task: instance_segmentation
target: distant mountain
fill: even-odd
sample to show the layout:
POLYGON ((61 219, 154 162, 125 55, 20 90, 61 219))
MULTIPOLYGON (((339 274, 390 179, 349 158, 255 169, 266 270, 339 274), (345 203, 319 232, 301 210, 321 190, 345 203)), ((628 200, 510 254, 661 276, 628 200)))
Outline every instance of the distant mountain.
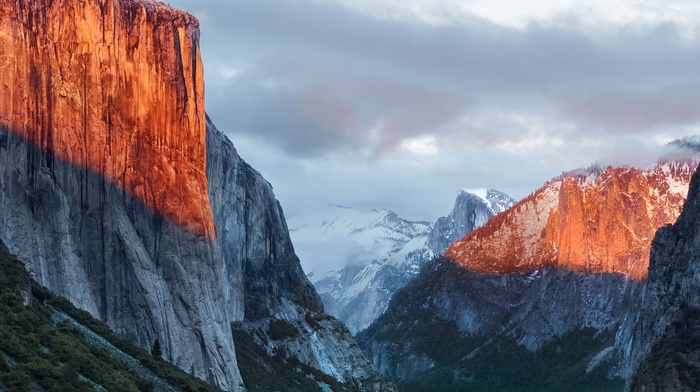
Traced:
POLYGON ((452 211, 445 217, 439 218, 434 225, 429 237, 427 245, 434 254, 442 254, 452 242, 458 240, 475 229, 483 225, 493 216, 512 206, 516 201, 504 193, 491 189, 476 189, 474 190, 463 190, 458 194, 452 211))
POLYGON ((347 207, 329 206, 315 216, 307 218, 305 222, 294 222, 290 232, 296 250, 301 260, 312 263, 322 260, 335 269, 327 269, 320 267, 307 271, 310 280, 321 297, 327 312, 343 321, 353 334, 364 328, 384 311, 392 294, 418 272, 424 261, 432 256, 424 246, 431 227, 428 222, 412 222, 400 218, 393 212, 386 210, 363 211, 347 207))
POLYGON ((291 220, 290 233, 297 252, 302 260, 307 260, 306 272, 315 280, 337 267, 350 266, 363 266, 370 260, 376 259, 396 263, 405 262, 392 257, 413 238, 427 236, 432 226, 427 222, 410 222, 399 217, 394 212, 387 210, 373 210, 367 211, 330 204, 312 216, 305 216, 303 220, 291 220), (319 264, 319 267, 308 267, 319 264))
POLYGON ((312 263, 318 260, 327 260, 328 264, 342 267, 328 270, 317 268, 309 273, 309 278, 319 292, 327 312, 341 319, 353 334, 361 331, 383 313, 394 293, 414 278, 425 264, 437 254, 441 254, 451 242, 485 223, 489 218, 513 204, 514 200, 501 192, 484 189, 471 192, 463 190, 458 195, 453 209, 447 217, 440 218, 433 226, 426 222, 411 222, 400 218, 393 212, 386 210, 362 211, 346 207, 332 206, 303 222, 296 222, 290 233, 300 258, 312 263))
MULTIPOLYGON (((191 15, 154 0, 85 1, 15 0, 0 2, 0 79, 3 85, 0 102, 0 240, 18 257, 39 284, 72 302, 138 346, 148 349, 158 340, 162 358, 183 371, 226 391, 308 391, 312 390, 389 391, 393 389, 365 358, 342 323, 324 313, 322 301, 303 271, 291 243, 285 217, 269 183, 239 156, 232 142, 206 117, 204 102, 204 77, 199 44, 199 22, 191 15)), ((135 390, 125 384, 108 390, 135 390)))
POLYGON ((514 387, 540 391, 579 390, 622 390, 623 381, 608 376, 625 375, 619 352, 626 342, 615 342, 622 323, 629 318, 647 271, 650 245, 656 229, 676 220, 682 208, 691 174, 698 162, 675 162, 656 165, 645 170, 624 167, 572 171, 552 180, 529 196, 450 246, 444 257, 431 262, 407 287, 396 293, 385 313, 368 328, 356 336, 365 353, 385 376, 415 387, 422 385, 444 386, 448 389, 469 386, 477 390, 510 390, 514 387))

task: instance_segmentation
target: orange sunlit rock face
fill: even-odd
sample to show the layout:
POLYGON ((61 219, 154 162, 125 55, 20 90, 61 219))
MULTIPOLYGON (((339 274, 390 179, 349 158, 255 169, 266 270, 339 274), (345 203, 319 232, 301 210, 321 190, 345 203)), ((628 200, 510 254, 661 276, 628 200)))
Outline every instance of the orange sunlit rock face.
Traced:
POLYGON ((623 167, 606 169, 599 175, 564 176, 550 182, 508 210, 494 217, 484 226, 451 245, 444 255, 470 270, 485 273, 529 272, 544 266, 596 273, 622 273, 634 280, 643 280, 647 274, 651 242, 658 227, 675 222, 680 213, 687 194, 689 182, 698 162, 659 164, 646 170, 623 167))
POLYGON ((207 193, 206 164, 206 133, 203 100, 203 73, 198 44, 198 21, 190 15, 149 0, 5 0, 0 3, 0 126, 60 159, 73 165, 92 171, 129 192, 152 210, 189 231, 214 238, 213 219, 207 193))

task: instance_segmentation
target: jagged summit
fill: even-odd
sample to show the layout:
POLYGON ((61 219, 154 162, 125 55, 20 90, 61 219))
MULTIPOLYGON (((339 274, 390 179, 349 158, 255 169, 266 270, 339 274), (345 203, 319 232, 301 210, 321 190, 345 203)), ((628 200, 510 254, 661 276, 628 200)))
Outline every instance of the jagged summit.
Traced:
POLYGON ((452 211, 445 217, 439 218, 434 225, 429 237, 427 245, 432 252, 437 255, 442 254, 449 246, 453 242, 460 239, 477 228, 482 226, 493 216, 511 207, 516 201, 504 193, 491 189, 478 189, 472 190, 462 189, 456 198, 452 211))
POLYGON ((164 360, 224 390, 271 389, 259 382, 312 383, 312 387, 370 391, 391 390, 368 362, 341 323, 325 314, 319 297, 305 276, 291 243, 284 216, 270 184, 238 155, 232 143, 208 121, 204 108, 204 83, 197 21, 193 16, 151 0, 88 0, 82 1, 14 0, 0 2, 0 238, 26 265, 40 283, 106 323, 119 334, 147 349, 158 339, 164 360), (279 328, 292 334, 280 341, 279 328), (287 353, 281 364, 275 353, 287 353))
POLYGON ((453 240, 460 238, 515 202, 511 198, 499 191, 486 189, 477 191, 480 196, 462 190, 456 198, 453 209, 447 217, 442 217, 434 224, 405 221, 389 210, 363 211, 346 207, 334 206, 327 207, 317 214, 295 222, 291 232, 296 248, 307 264, 319 259, 325 263, 307 266, 308 275, 322 297, 326 310, 346 323, 352 333, 356 333, 366 327, 384 312, 393 294, 416 276, 420 270, 434 255, 442 253, 453 240))
POLYGON ((494 216, 512 206, 515 202, 510 196, 500 191, 488 188, 479 188, 475 189, 462 189, 460 193, 469 194, 479 197, 489 209, 494 216))
POLYGON ((471 271, 497 273, 535 270, 541 267, 555 267, 592 272, 617 272, 638 280, 646 276, 650 243, 656 229, 675 220, 680 211, 694 165, 688 162, 658 164, 645 170, 628 167, 608 168, 599 173, 595 171, 584 173, 574 172, 570 175, 556 178, 484 226, 451 245, 445 255, 471 271))
MULTIPOLYGON (((384 375, 398 382, 429 388, 436 385, 457 389, 492 390, 516 385, 527 390, 621 390, 629 373, 623 358, 633 346, 629 335, 641 330, 633 324, 639 308, 637 304, 649 259, 649 248, 656 229, 676 219, 684 203, 690 176, 697 164, 681 161, 658 164, 644 170, 627 167, 609 167, 601 171, 575 171, 552 180, 536 191, 450 246, 444 257, 430 262, 408 286, 397 292, 384 314, 355 338, 384 375)), ((665 270, 660 270, 657 286, 660 292, 670 287, 683 287, 682 278, 669 283, 665 270)), ((656 333, 664 328, 663 317, 655 317, 674 303, 665 299, 656 301, 661 310, 650 315, 651 322, 661 321, 656 333)), ((671 239, 661 248, 674 250, 682 243, 671 239)))

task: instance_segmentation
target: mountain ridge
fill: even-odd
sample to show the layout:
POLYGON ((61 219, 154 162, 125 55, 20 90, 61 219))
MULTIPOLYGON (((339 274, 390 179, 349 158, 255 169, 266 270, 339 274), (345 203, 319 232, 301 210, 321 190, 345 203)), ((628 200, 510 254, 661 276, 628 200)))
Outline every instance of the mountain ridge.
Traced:
POLYGON ((351 255, 352 259, 331 261, 331 264, 344 266, 338 269, 327 271, 312 270, 308 275, 321 296, 328 312, 344 321, 352 333, 357 333, 381 315, 395 292, 409 282, 434 255, 442 253, 449 243, 484 223, 495 213, 514 203, 506 194, 490 189, 483 189, 480 196, 461 190, 455 200, 454 207, 446 217, 441 217, 432 225, 425 222, 412 222, 399 218, 395 213, 388 210, 362 211, 345 207, 331 208, 318 218, 298 223, 290 231, 296 247, 307 261, 316 259, 325 260, 351 255), (305 250, 313 246, 313 251, 305 254, 305 250))
POLYGON ((620 272, 640 281, 646 276, 648 254, 651 240, 657 228, 674 221, 679 214, 692 171, 693 161, 656 165, 644 170, 629 167, 607 168, 601 172, 563 176, 551 181, 524 199, 506 213, 499 216, 487 226, 452 244, 446 253, 447 257, 462 263, 464 267, 480 272, 502 273, 512 271, 531 271, 541 266, 557 266, 594 272, 620 272), (608 208, 606 204, 624 206, 625 210, 608 208), (616 239, 605 242, 602 237, 616 239), (646 189, 647 193, 639 194, 646 189))
POLYGON ((663 163, 644 170, 626 167, 576 171, 555 178, 533 193, 452 245, 444 255, 427 265, 413 283, 397 293, 385 313, 366 330, 356 336, 363 349, 383 374, 408 389, 437 383, 447 390, 462 387, 507 389, 516 386, 541 390, 622 390, 627 374, 620 368, 626 340, 621 343, 620 336, 627 322, 634 317, 634 304, 642 289, 642 282, 634 272, 646 266, 643 258, 656 228, 674 220, 682 208, 693 162, 683 161, 679 163, 663 163), (609 243, 619 251, 620 269, 588 268, 587 257, 596 256, 597 245, 609 243), (432 349, 443 334, 460 343, 445 348, 449 356, 432 349), (501 347, 509 347, 514 362, 499 356, 501 347), (584 251, 558 253, 570 248, 584 251), (569 238, 585 238, 579 244, 569 238), (631 223, 609 225, 605 222, 631 223), (607 235, 622 232, 624 236, 607 235))
MULTIPOLYGON (((196 18, 151 0, 87 0, 83 2, 14 0, 0 4, 0 49, 0 73, 4 83, 0 88, 0 238, 26 265, 40 283, 109 325, 114 331, 147 349, 158 339, 164 360, 224 390, 243 391, 251 369, 239 366, 232 324, 243 329, 257 324, 253 336, 269 335, 281 321, 297 325, 296 338, 277 342, 288 347, 286 361, 301 363, 319 391, 325 387, 323 374, 350 389, 372 391, 391 390, 335 319, 325 317, 320 299, 305 276, 291 244, 284 215, 270 184, 238 155, 231 141, 215 128, 204 112, 203 79, 196 18)), ((257 339, 259 350, 274 349, 257 339)), ((272 378, 272 367, 258 364, 272 378)))

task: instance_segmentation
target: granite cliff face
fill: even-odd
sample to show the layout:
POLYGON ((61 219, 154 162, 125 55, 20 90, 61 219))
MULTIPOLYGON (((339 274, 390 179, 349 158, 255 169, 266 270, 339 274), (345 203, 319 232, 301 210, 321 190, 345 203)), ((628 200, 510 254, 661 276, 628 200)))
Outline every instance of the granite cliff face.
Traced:
POLYGON ((27 268, 40 283, 106 322, 113 329, 143 347, 150 348, 156 338, 160 341, 164 358, 184 370, 227 390, 244 390, 230 323, 244 330, 253 322, 262 335, 275 319, 316 327, 301 328, 288 358, 328 374, 333 379, 361 390, 391 389, 367 361, 336 319, 326 320, 319 297, 305 277, 292 248, 283 214, 270 185, 238 156, 230 141, 207 120, 204 112, 202 68, 199 54, 197 21, 188 15, 151 0, 23 1, 0 2, 0 238, 12 252, 28 262, 27 268))
POLYGON ((651 240, 659 227, 674 222, 680 213, 694 165, 690 161, 657 165, 645 170, 624 167, 604 169, 601 173, 585 173, 555 179, 491 221, 487 226, 452 244, 444 255, 471 271, 490 273, 527 272, 542 267, 548 267, 595 273, 621 273, 632 279, 641 280, 646 277, 651 240))
POLYGON ((226 285, 216 243, 212 241, 215 231, 207 191, 202 67, 199 58, 197 21, 192 17, 157 3, 145 1, 9 1, 0 3, 0 123, 3 131, 0 140, 0 198, 2 221, 0 235, 11 251, 30 263, 28 267, 38 281, 109 324, 113 329, 146 348, 158 337, 165 358, 181 368, 230 390, 242 387, 227 314, 219 299, 226 285))
POLYGON ((445 217, 439 218, 435 223, 428 239, 427 246, 436 256, 445 252, 452 243, 460 239, 477 228, 482 226, 492 217, 514 205, 516 201, 504 193, 493 189, 481 189, 479 190, 463 190, 458 194, 452 211, 445 217))
POLYGON ((396 294, 384 315, 357 337, 366 354, 385 375, 397 381, 463 383, 485 388, 510 384, 545 389, 620 387, 620 381, 608 380, 609 375, 627 376, 621 370, 619 334, 622 325, 635 315, 634 300, 639 294, 647 265, 651 237, 658 227, 675 220, 681 210, 694 162, 660 164, 646 170, 623 168, 574 172, 555 179, 449 247, 445 257, 429 264, 411 284, 396 294), (448 336, 455 343, 436 351, 438 336, 448 336), (499 354, 504 347, 512 355, 506 360, 499 354))
MULTIPOLYGON (((282 210, 274 195, 271 185, 255 170, 239 157, 232 143, 208 120, 207 130, 209 194, 217 230, 219 248, 223 262, 222 270, 227 283, 225 296, 227 316, 233 325, 235 335, 255 342, 259 347, 255 355, 259 359, 255 366, 263 368, 272 366, 263 358, 279 356, 292 363, 297 362, 321 371, 342 385, 343 390, 380 391, 392 391, 392 386, 384 381, 375 368, 367 361, 347 330, 339 321, 326 315, 320 298, 307 278, 294 251, 282 210), (282 338, 277 337, 275 327, 281 325, 292 332, 282 338)), ((242 369, 244 382, 252 369, 242 369)))
POLYGON ((207 198, 203 70, 199 54, 199 24, 192 16, 151 0, 67 1, 37 1, 16 0, 1 2, 0 11, 0 126, 55 158, 98 175, 126 192, 152 210, 179 226, 195 233, 214 238, 212 215, 207 198))
POLYGON ((254 169, 239 157, 233 144, 207 120, 207 171, 210 183, 209 194, 217 230, 219 248, 224 262, 224 272, 227 285, 227 313, 231 321, 253 320, 266 317, 293 318, 308 311, 323 312, 323 306, 317 294, 305 276, 293 248, 281 207, 275 198, 271 185, 254 169))
POLYGON ((143 347, 150 347, 156 338, 161 342, 165 359, 185 370, 228 389, 237 389, 240 383, 227 313, 222 300, 227 283, 221 273, 222 263, 217 245, 207 238, 184 229, 151 211, 147 206, 98 175, 66 163, 8 132, 0 132, 0 236, 11 251, 28 262, 27 268, 39 282, 105 322, 116 331, 143 347))
POLYGON ((696 171, 691 181, 687 201, 676 223, 659 229, 652 244, 648 278, 644 285, 641 297, 635 304, 640 312, 629 319, 617 339, 625 355, 625 363, 631 364, 627 370, 629 376, 628 389, 632 391, 694 391, 700 388, 700 295, 700 223, 700 171, 696 171))

